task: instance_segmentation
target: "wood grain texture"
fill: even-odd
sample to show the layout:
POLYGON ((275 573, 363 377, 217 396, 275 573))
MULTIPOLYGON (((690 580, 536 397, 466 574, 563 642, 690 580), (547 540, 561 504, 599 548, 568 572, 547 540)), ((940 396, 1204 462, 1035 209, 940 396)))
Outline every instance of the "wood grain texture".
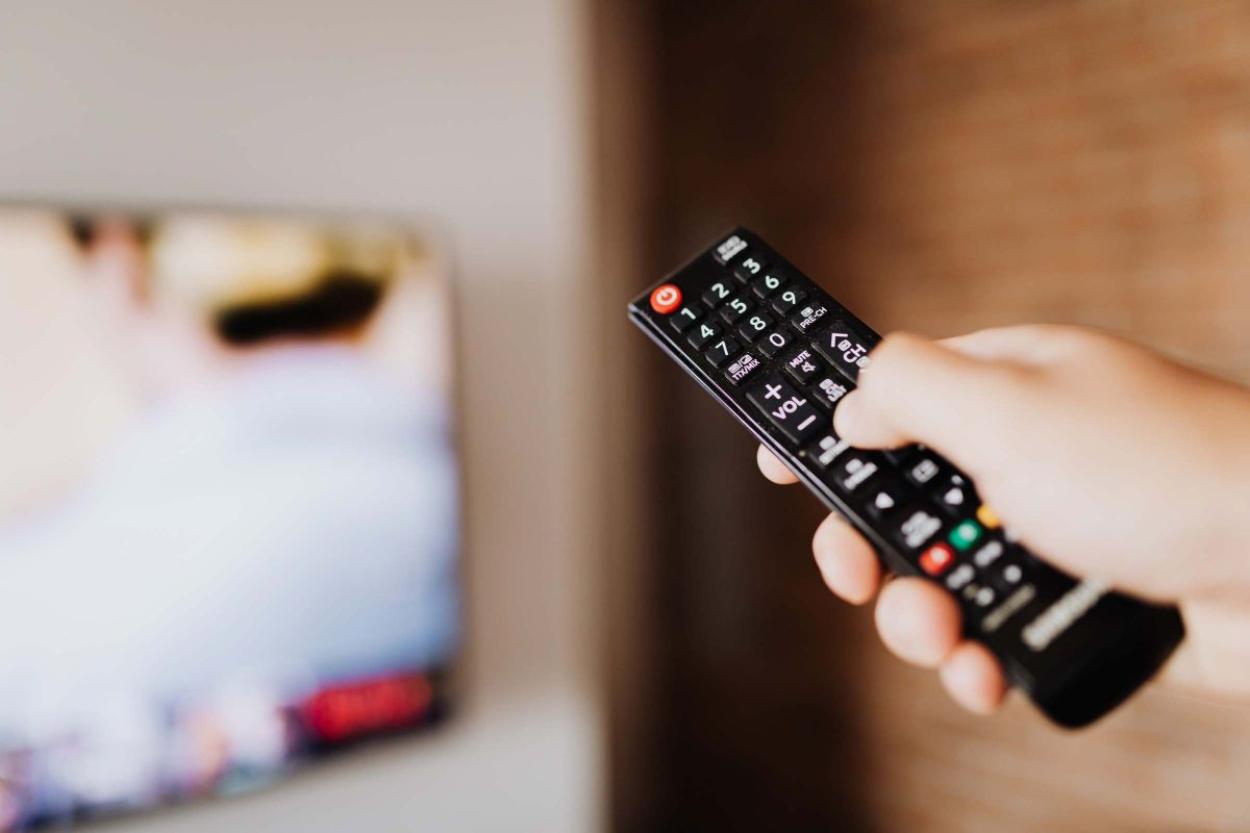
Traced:
MULTIPOLYGON (((749 223, 871 323, 940 335, 1017 321, 1065 321, 1107 327, 1207 368, 1250 382, 1250 5, 1154 2, 759 4, 722 1, 656 5, 656 217, 650 240, 659 267, 667 267, 732 222, 749 223)), ((661 528, 656 593, 668 638, 656 652, 664 710, 654 718, 665 758, 653 764, 668 830, 808 829, 961 831, 1250 830, 1250 704, 1153 689, 1090 731, 1068 735, 1052 729, 1021 702, 988 721, 962 715, 942 696, 933 675, 905 668, 875 644, 867 612, 841 609, 821 591, 806 546, 818 513, 807 498, 760 485, 741 432, 682 377, 654 367, 667 408, 651 453, 667 485, 654 490, 658 506, 683 510, 661 528)))

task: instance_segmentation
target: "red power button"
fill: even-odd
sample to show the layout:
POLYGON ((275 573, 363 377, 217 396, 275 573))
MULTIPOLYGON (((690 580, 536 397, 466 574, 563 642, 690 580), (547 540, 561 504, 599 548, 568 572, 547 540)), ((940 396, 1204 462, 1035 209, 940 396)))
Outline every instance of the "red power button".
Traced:
POLYGON ((651 293, 650 302, 653 309, 658 313, 666 315, 672 312, 680 306, 682 298, 681 290, 675 284, 665 284, 658 287, 651 293))

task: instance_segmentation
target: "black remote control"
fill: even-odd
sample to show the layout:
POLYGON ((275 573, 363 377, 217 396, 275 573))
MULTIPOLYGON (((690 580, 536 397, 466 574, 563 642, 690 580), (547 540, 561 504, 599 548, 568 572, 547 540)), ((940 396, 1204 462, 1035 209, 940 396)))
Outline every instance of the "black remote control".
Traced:
POLYGON ((1040 561, 1002 529, 992 510, 979 501, 974 483, 941 456, 919 445, 882 453, 852 448, 832 431, 831 415, 839 399, 854 387, 880 337, 748 230, 739 227, 630 303, 629 317, 783 461, 831 509, 843 515, 872 542, 888 568, 897 574, 924 576, 946 588, 961 604, 966 635, 986 645, 999 659, 1009 679, 1057 723, 1070 728, 1086 725, 1114 708, 1154 674, 1183 638, 1184 628, 1178 610, 1133 599, 1094 581, 1080 581, 1040 561))

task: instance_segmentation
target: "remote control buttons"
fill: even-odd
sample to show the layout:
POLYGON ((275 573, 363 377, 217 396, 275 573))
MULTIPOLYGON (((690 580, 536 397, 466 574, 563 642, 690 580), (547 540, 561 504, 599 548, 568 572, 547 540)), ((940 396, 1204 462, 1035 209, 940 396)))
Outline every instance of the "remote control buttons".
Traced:
POLYGON ((702 297, 704 302, 708 307, 715 308, 732 296, 734 288, 730 283, 722 281, 712 284, 702 297))
POLYGON ((934 482, 941 472, 941 468, 936 459, 930 455, 926 454, 912 461, 905 467, 904 472, 905 477, 916 486, 925 487, 934 482))
POLYGON ((942 522, 934 512, 924 508, 914 506, 900 511, 897 521, 891 524, 890 532, 895 539, 908 550, 918 551, 941 530, 942 522))
POLYGON ((830 329, 814 342, 813 346, 819 354, 830 362, 851 381, 855 381, 860 371, 869 365, 868 353, 870 348, 868 341, 855 332, 845 320, 838 318, 830 322, 830 329))
POLYGON ((975 503, 975 497, 970 483, 959 474, 952 474, 947 478, 938 480, 935 484, 931 493, 938 506, 952 516, 963 516, 975 503))
POLYGON ((765 261, 754 255, 751 255, 744 258, 735 265, 733 269, 734 276, 741 282, 745 284, 762 273, 767 265, 765 261))
POLYGON ((829 309, 818 301, 801 307, 790 319, 790 324, 801 334, 808 334, 824 323, 829 313, 829 309))
POLYGON ((990 530, 998 528, 1001 524, 997 515, 989 506, 981 505, 976 512, 976 518, 985 528, 990 530))
POLYGON ((754 374, 762 365, 758 359, 750 352, 745 352, 731 362, 724 372, 727 379, 734 385, 739 385, 754 374))
POLYGON ((745 297, 739 296, 730 299, 721 311, 722 318, 729 324, 734 324, 744 316, 751 310, 752 305, 745 297))
POLYGON ((786 360, 786 372, 801 384, 808 384, 822 369, 822 364, 807 350, 803 350, 786 360))
POLYGON ((891 515, 901 502, 901 491, 894 485, 881 485, 872 489, 865 504, 865 510, 869 516, 877 520, 881 520, 891 515))
POLYGON ((796 445, 826 429, 828 424, 801 394, 776 374, 772 374, 761 384, 748 392, 747 397, 790 442, 796 445))
POLYGON ((943 543, 937 543, 927 548, 921 555, 918 561, 920 567, 926 574, 936 577, 945 572, 954 564, 955 558, 953 550, 947 545, 943 543))
POLYGON ((821 469, 828 469, 840 455, 849 448, 849 444, 845 440, 841 440, 834 434, 827 432, 806 450, 808 457, 813 465, 821 469))
POLYGON ((761 352, 768 358, 774 358, 783 350, 793 343, 793 338, 787 331, 778 329, 768 334, 758 345, 761 352))
POLYGON ((681 305, 682 297, 681 291, 675 284, 664 284, 652 291, 650 298, 650 304, 654 311, 662 315, 668 315, 681 305))
POLYGON ((976 521, 969 519, 961 522, 954 527, 949 536, 950 543, 957 549, 961 551, 967 550, 980 540, 984 531, 976 521))
POLYGON ((988 568, 1002 557, 1006 549, 1000 540, 990 540, 979 548, 973 555, 973 561, 976 567, 983 569, 988 568))
POLYGON ((726 264, 747 248, 748 244, 738 235, 733 235, 728 238, 719 244, 713 252, 713 256, 716 261, 722 265, 726 264))
POLYGON ((721 329, 715 325, 709 322, 703 322, 698 324, 693 330, 687 338, 688 343, 696 350, 701 349, 711 340, 721 335, 721 329))
POLYGON ((779 314, 783 315, 788 313, 806 298, 806 293, 797 289, 786 289, 777 295, 771 302, 774 310, 779 314))
POLYGON ((812 394, 817 403, 832 411, 840 400, 848 393, 851 388, 841 380, 826 376, 818 380, 813 388, 812 394))
POLYGON ((830 471, 833 486, 847 496, 857 495, 867 482, 879 472, 879 464, 870 453, 854 450, 840 456, 830 471))
POLYGON ((705 358, 715 367, 719 368, 740 350, 740 345, 736 340, 730 337, 723 337, 711 344, 710 348, 704 353, 705 358))
POLYGON ((975 578, 976 574, 974 569, 971 565, 965 564, 961 564, 947 576, 945 583, 948 589, 952 591, 959 591, 969 584, 975 578))
POLYGON ((671 327, 678 333, 683 333, 696 323, 701 318, 699 310, 689 305, 681 307, 676 314, 669 319, 671 327))
POLYGON ((772 296, 788 282, 786 278, 778 269, 774 268, 767 271, 760 277, 750 284, 752 293, 762 300, 772 296))
POLYGON ((765 313, 761 312, 753 314, 739 325, 738 331, 745 340, 752 341, 758 339, 773 325, 773 319, 765 313))

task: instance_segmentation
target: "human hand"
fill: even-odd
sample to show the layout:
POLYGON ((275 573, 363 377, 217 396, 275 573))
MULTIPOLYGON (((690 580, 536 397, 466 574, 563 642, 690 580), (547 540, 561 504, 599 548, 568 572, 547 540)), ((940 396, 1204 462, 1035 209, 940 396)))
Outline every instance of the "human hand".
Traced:
MULTIPOLYGON (((1180 604, 1187 626, 1188 641, 1174 665, 1179 676, 1206 688, 1250 692, 1250 608, 1250 557, 1243 550, 1250 539, 1250 391, 1175 364, 1122 340, 1088 330, 1054 326, 1028 326, 988 330, 939 342, 903 334, 888 337, 873 353, 872 366, 837 407, 834 429, 854 446, 879 449, 918 441, 935 449, 971 475, 981 496, 1034 553, 1079 576, 1099 579, 1139 596, 1180 604)), ((870 544, 837 515, 831 515, 817 530, 812 546, 823 578, 833 593, 857 605, 879 595, 875 620, 884 644, 906 661, 936 669, 953 699, 974 712, 990 712, 1001 702, 1008 686, 995 658, 980 643, 962 640, 959 607, 943 589, 919 577, 886 581, 870 544)), ((765 476, 777 483, 795 483, 795 475, 762 446, 757 459, 765 476)))

